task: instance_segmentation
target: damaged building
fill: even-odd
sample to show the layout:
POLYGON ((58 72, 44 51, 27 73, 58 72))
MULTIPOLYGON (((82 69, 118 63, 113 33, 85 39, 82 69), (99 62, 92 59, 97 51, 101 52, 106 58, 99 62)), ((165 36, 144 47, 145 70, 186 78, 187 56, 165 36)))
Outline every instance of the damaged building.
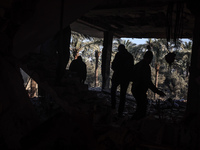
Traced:
POLYGON ((140 150, 146 149, 151 150, 196 149, 200 149, 200 115, 199 111, 200 103, 200 18, 199 4, 193 0, 94 0, 79 0, 75 1, 61 0, 0 0, 0 47, 0 63, 1 69, 0 78, 1 82, 0 97, 0 149, 18 150, 63 149, 89 149, 93 150, 97 149, 102 150, 112 149, 119 150, 127 150, 131 149, 140 150), (132 98, 127 97, 126 115, 123 119, 118 120, 114 117, 110 108, 110 94, 105 92, 110 88, 110 67, 112 48, 112 42, 114 37, 121 38, 164 38, 169 39, 188 38, 193 40, 192 52, 187 103, 183 102, 178 102, 180 107, 178 109, 174 103, 168 107, 162 106, 159 102, 151 105, 149 112, 157 110, 155 114, 139 121, 132 121, 128 119, 128 114, 133 111, 135 103, 132 98), (102 54, 102 90, 98 91, 88 90, 88 86, 79 83, 76 76, 71 77, 65 67, 69 63, 71 31, 74 31, 94 37, 104 38, 102 54), (38 92, 41 96, 40 100, 32 98, 30 99, 26 90, 24 84, 20 69, 23 69, 38 86, 38 92), (177 115, 182 117, 177 119, 177 115))

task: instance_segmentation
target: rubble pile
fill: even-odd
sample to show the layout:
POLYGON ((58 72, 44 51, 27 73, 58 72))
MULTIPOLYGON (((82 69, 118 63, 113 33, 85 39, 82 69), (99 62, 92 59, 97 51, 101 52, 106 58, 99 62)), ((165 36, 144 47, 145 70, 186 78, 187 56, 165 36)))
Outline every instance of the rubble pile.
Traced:
MULTIPOLYGON (((127 99, 123 116, 119 119, 116 109, 114 112, 111 108, 111 102, 110 91, 102 91, 101 88, 90 88, 86 85, 79 83, 77 77, 68 72, 67 71, 62 80, 62 84, 51 85, 44 81, 39 82, 39 86, 45 89, 45 94, 37 98, 32 98, 28 102, 28 96, 24 98, 19 95, 15 104, 7 110, 8 115, 5 110, 1 119, 1 135, 0 148, 8 149, 10 148, 18 150, 24 149, 27 150, 42 150, 46 149, 50 150, 73 149, 102 150, 112 149, 115 150, 141 150, 146 149, 150 150, 157 149, 189 149, 192 140, 196 136, 190 137, 197 134, 191 133, 195 130, 190 130, 181 122, 186 108, 186 101, 175 101, 169 99, 165 101, 158 100, 158 101, 149 100, 148 115, 146 118, 137 121, 131 119, 136 107, 135 99, 131 95, 127 95, 127 99), (33 114, 36 119, 33 121, 33 114)), ((117 93, 117 106, 119 103, 119 93, 117 93)), ((18 91, 18 86, 16 86, 14 91, 18 91)), ((23 93, 23 85, 21 85, 21 90, 23 93)))
MULTIPOLYGON (((68 101, 71 107, 73 108, 70 114, 66 113, 65 108, 59 105, 52 99, 48 102, 43 103, 38 99, 31 100, 36 107, 43 123, 33 132, 27 137, 23 138, 23 146, 28 149, 31 147, 26 144, 32 145, 36 149, 46 148, 51 149, 56 149, 55 147, 62 149, 72 148, 71 149, 84 147, 88 149, 106 150, 109 149, 124 150, 135 149, 139 150, 145 148, 149 150, 158 149, 170 149, 187 147, 189 144, 187 140, 188 132, 184 132, 185 128, 181 124, 186 106, 186 101, 168 101, 170 100, 162 101, 158 100, 158 101, 149 100, 148 115, 147 117, 141 120, 137 121, 130 119, 134 112, 136 107, 135 99, 131 95, 127 95, 127 100, 125 106, 125 110, 122 118, 118 118, 116 111, 111 110, 111 102, 110 91, 103 91, 99 88, 90 88, 87 91, 87 85, 78 85, 79 84, 72 86, 70 90, 65 85, 65 88, 57 87, 58 95, 62 96, 63 100, 68 101), (38 136, 45 131, 44 136, 38 136), (173 102, 171 105, 168 103, 173 102), (48 138, 50 136, 53 138, 48 138)), ((117 105, 119 102, 119 93, 117 93, 117 105)))
MULTIPOLYGON (((136 103, 135 99, 131 95, 127 95, 127 100, 125 106, 125 110, 122 118, 118 118, 116 112, 113 112, 110 108, 111 105, 110 100, 110 92, 108 91, 100 92, 102 91, 97 90, 97 97, 100 102, 96 106, 93 124, 98 143, 101 145, 101 149, 122 149, 120 150, 129 149, 143 149, 145 148, 150 150, 157 149, 169 149, 182 148, 189 145, 189 141, 184 139, 188 136, 186 131, 182 124, 186 107, 186 101, 180 100, 175 100, 157 101, 149 100, 148 115, 147 117, 141 120, 137 121, 131 119, 136 107, 136 103)), ((119 105, 119 94, 118 92, 117 103, 119 105)), ((95 90, 94 88, 89 90, 95 90)))

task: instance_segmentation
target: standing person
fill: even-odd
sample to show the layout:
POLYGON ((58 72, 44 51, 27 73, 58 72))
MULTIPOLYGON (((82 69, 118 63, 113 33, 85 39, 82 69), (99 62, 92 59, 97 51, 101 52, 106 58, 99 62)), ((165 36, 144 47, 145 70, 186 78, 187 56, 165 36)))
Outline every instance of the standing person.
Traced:
POLYGON ((118 109, 118 116, 121 117, 123 113, 124 109, 125 101, 126 97, 126 93, 129 83, 130 76, 131 72, 130 72, 134 64, 134 60, 132 54, 131 54, 126 50, 124 45, 122 44, 120 44, 118 48, 118 51, 112 63, 112 68, 114 72, 112 78, 111 95, 111 101, 112 109, 115 109, 116 107, 116 91, 118 86, 120 85, 120 101, 118 109))
POLYGON ((147 51, 144 55, 142 60, 134 66, 132 77, 132 82, 133 80, 131 91, 136 100, 137 106, 136 111, 132 117, 132 119, 134 119, 138 120, 146 116, 148 100, 147 99, 147 90, 150 88, 153 92, 158 94, 163 97, 165 94, 157 88, 156 87, 152 82, 151 79, 151 70, 149 65, 151 62, 153 58, 153 54, 151 51, 147 51))
POLYGON ((87 69, 86 65, 83 61, 81 56, 78 56, 77 59, 73 60, 70 65, 69 70, 73 72, 76 72, 78 76, 80 79, 80 83, 83 83, 83 85, 86 79, 87 73, 87 69))

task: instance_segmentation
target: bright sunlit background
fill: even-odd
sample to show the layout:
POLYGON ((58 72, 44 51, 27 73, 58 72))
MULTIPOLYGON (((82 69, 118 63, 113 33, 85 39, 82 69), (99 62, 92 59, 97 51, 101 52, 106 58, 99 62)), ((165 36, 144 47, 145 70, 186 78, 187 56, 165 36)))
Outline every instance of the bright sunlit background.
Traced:
MULTIPOLYGON (((120 38, 123 40, 129 40, 138 45, 141 44, 145 44, 146 42, 147 40, 148 42, 148 38, 120 38)), ((180 39, 184 42, 188 42, 192 40, 189 39, 180 39)))

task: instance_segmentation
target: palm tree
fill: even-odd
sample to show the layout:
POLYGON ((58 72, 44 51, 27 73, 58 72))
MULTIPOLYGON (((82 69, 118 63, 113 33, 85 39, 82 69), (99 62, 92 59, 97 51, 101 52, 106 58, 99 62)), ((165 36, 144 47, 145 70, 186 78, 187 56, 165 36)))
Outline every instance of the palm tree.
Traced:
POLYGON ((142 59, 144 51, 146 48, 146 44, 142 44, 134 46, 133 45, 132 49, 129 50, 132 55, 133 55, 135 63, 137 63, 142 59))
MULTIPOLYGON (((114 55, 117 51, 119 45, 122 44, 123 44, 128 51, 133 54, 134 54, 135 50, 137 49, 134 49, 136 45, 136 44, 129 40, 130 39, 126 40, 124 40, 117 38, 119 39, 114 39, 113 46, 113 53, 114 51, 113 55, 114 57, 114 55)), ((132 56, 134 57, 135 55, 132 56)))
POLYGON ((152 47, 154 45, 152 45, 154 41, 153 40, 152 38, 148 38, 148 41, 146 41, 146 46, 148 46, 152 47))
POLYGON ((187 51, 187 59, 186 72, 186 77, 188 77, 189 73, 189 68, 191 60, 191 55, 192 47, 192 43, 190 40, 189 42, 185 42, 184 47, 185 51, 187 51))
POLYGON ((95 79, 94 77, 95 81, 95 87, 99 86, 98 78, 99 78, 98 74, 99 70, 99 61, 100 63, 99 57, 101 54, 101 49, 103 48, 102 44, 103 46, 103 39, 99 38, 91 38, 90 40, 85 43, 82 53, 83 56, 84 54, 84 56, 93 60, 93 59, 95 55, 95 79))
MULTIPOLYGON (((158 40, 154 39, 156 40, 149 39, 147 42, 147 43, 151 48, 151 49, 153 52, 155 57, 154 58, 152 63, 155 69, 155 86, 158 87, 158 83, 159 81, 158 79, 159 75, 160 65, 163 61, 164 56, 166 53, 166 47, 164 43, 166 41, 161 39, 158 40)), ((154 99, 157 99, 157 95, 158 94, 154 93, 154 99)))
POLYGON ((87 44, 87 40, 91 40, 92 38, 86 35, 82 34, 72 31, 71 42, 70 49, 71 47, 72 54, 74 59, 77 59, 78 56, 80 51, 83 50, 83 49, 85 45, 86 42, 87 44))
POLYGON ((117 50, 118 46, 121 44, 123 44, 126 48, 128 51, 132 49, 132 46, 133 48, 136 44, 131 41, 128 39, 129 40, 124 40, 117 38, 115 40, 114 38, 113 46, 113 50, 117 50))
POLYGON ((98 65, 99 67, 98 63, 99 65, 99 60, 100 52, 101 51, 97 50, 95 52, 96 63, 95 64, 95 87, 99 86, 98 85, 98 65))
POLYGON ((93 60, 95 54, 96 61, 95 66, 95 86, 98 86, 98 74, 99 68, 98 70, 99 62, 99 56, 100 56, 103 43, 103 39, 101 38, 96 38, 85 35, 75 32, 72 31, 71 48, 72 54, 74 59, 77 59, 77 56, 78 58, 80 51, 84 57, 87 58, 88 58, 93 60))

